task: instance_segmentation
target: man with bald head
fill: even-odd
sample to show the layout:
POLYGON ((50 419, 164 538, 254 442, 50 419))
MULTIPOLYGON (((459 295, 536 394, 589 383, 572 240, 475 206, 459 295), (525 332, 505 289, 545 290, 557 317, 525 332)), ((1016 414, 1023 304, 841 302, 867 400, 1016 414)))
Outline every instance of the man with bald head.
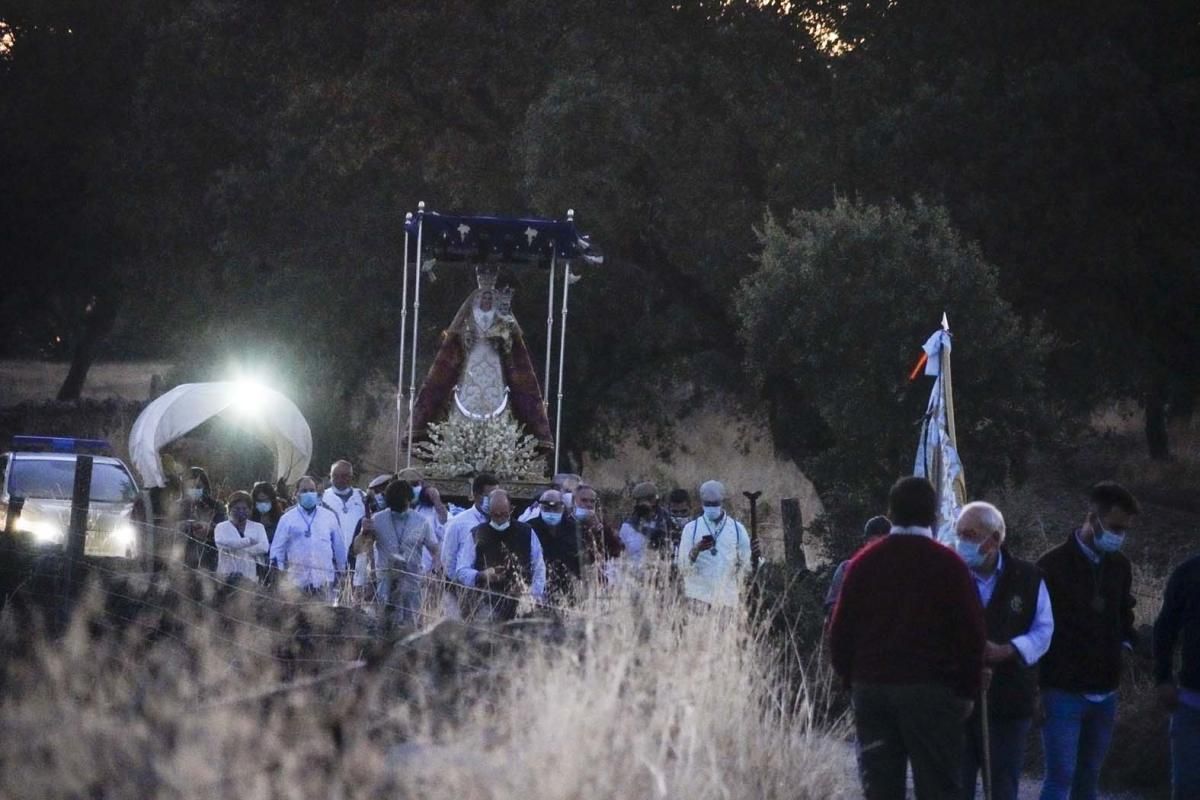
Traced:
MULTIPOLYGON (((488 505, 488 520, 477 526, 459 551, 455 577, 460 584, 477 588, 471 603, 475 619, 511 620, 515 617, 520 596, 527 588, 535 600, 540 602, 545 596, 546 570, 541 544, 529 525, 512 519, 512 506, 507 492, 497 488, 490 495, 488 505)), ((467 611, 468 602, 463 601, 463 611, 467 611)))
POLYGON ((341 540, 347 548, 347 553, 342 553, 342 558, 346 559, 350 544, 353 540, 362 519, 368 515, 367 499, 364 493, 352 485, 355 475, 351 462, 339 459, 330 466, 330 486, 326 489, 321 498, 322 505, 334 513, 338 520, 342 535, 341 540))
MULTIPOLYGON (((988 693, 988 738, 992 772, 991 797, 997 800, 1016 800, 1026 743, 1037 701, 1037 663, 1049 648, 1054 628, 1050 598, 1040 570, 1035 565, 1012 556, 1004 546, 1006 527, 1001 511, 988 502, 973 502, 964 506, 955 525, 955 548, 969 569, 983 606, 987 635, 984 653, 985 667, 992 674, 988 693)), ((984 757, 980 703, 966 722, 966 749, 963 761, 963 798, 975 797, 977 776, 984 757)))

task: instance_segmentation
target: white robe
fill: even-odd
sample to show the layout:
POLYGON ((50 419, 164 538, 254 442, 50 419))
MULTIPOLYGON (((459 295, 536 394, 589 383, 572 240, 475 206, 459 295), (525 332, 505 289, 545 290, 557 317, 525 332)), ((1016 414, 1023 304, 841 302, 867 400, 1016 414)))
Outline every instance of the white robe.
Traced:
POLYGON ((353 539, 358 522, 367 514, 365 495, 361 490, 352 487, 350 497, 344 501, 337 495, 335 490, 331 485, 322 495, 321 500, 338 518, 342 536, 342 542, 347 551, 341 554, 344 562, 347 558, 349 546, 353 539))

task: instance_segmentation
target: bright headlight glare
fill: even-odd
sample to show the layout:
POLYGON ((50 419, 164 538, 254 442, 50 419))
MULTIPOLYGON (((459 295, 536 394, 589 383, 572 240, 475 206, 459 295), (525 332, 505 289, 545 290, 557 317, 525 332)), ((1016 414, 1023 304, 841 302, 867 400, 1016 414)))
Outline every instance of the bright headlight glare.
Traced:
POLYGON ((57 543, 63 541, 63 531, 59 526, 52 523, 21 518, 17 525, 18 530, 28 533, 32 536, 35 542, 41 544, 57 543))
POLYGON ((136 537, 136 532, 132 524, 126 523, 122 523, 115 527, 112 534, 114 542, 121 547, 128 547, 132 545, 136 537))

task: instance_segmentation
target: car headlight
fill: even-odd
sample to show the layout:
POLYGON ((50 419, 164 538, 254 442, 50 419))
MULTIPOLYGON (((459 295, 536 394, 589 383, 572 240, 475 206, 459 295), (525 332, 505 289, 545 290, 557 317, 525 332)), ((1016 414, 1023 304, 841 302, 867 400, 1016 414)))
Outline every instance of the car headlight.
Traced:
POLYGON ((18 530, 30 534, 37 544, 44 544, 61 543, 64 539, 64 530, 55 523, 21 518, 16 525, 18 530))
POLYGON ((113 529, 112 536, 114 543, 123 548, 129 548, 134 544, 136 537, 136 532, 134 526, 129 523, 120 523, 113 529))

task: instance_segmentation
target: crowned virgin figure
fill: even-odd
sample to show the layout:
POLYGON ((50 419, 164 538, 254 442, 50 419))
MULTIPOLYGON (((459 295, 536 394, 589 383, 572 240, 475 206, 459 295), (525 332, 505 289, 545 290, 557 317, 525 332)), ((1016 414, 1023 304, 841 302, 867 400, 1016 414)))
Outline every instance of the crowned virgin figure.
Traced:
POLYGON ((413 439, 418 442, 425 438, 428 424, 445 420, 450 415, 459 415, 472 420, 484 420, 510 413, 543 448, 550 449, 553 444, 541 389, 520 328, 511 311, 513 288, 496 286, 498 273, 494 266, 483 264, 476 268, 477 287, 462 304, 449 327, 443 331, 441 344, 415 401, 413 412, 413 439))

